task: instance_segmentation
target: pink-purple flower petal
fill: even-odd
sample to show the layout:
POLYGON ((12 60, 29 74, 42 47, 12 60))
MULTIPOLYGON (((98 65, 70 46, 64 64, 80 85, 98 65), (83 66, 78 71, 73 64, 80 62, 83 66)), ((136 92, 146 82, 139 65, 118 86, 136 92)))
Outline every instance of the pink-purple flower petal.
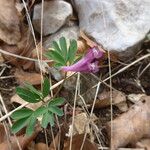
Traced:
POLYGON ((76 63, 70 66, 64 66, 60 69, 62 70, 68 72, 66 71, 81 72, 94 72, 92 73, 98 72, 99 69, 98 62, 97 60, 103 56, 103 52, 98 49, 97 47, 92 47, 94 48, 90 48, 85 56, 80 60, 76 63))

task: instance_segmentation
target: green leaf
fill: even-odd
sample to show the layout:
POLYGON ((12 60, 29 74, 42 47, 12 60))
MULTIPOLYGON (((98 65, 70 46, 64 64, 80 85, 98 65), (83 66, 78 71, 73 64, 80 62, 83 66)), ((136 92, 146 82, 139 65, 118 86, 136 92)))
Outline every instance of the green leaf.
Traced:
POLYGON ((55 98, 49 102, 48 106, 50 107, 51 106, 59 106, 63 104, 64 102, 64 98, 58 97, 60 98, 55 98))
POLYGON ((54 126, 54 117, 53 113, 49 112, 48 111, 49 115, 49 121, 51 126, 54 126))
POLYGON ((42 106, 38 108, 34 111, 34 115, 37 117, 38 117, 46 113, 47 112, 47 108, 43 106, 42 106))
POLYGON ((44 97, 48 96, 50 89, 50 83, 48 78, 45 78, 44 81, 43 86, 42 93, 44 97))
POLYGON ((27 117, 25 118, 23 118, 19 120, 14 123, 11 129, 12 133, 16 133, 22 129, 22 128, 26 126, 29 120, 29 118, 27 117))
POLYGON ((54 50, 55 50, 60 54, 62 54, 62 52, 57 42, 55 41, 53 41, 53 46, 54 50))
POLYGON ((55 63, 54 66, 55 68, 59 68, 63 66, 63 65, 59 63, 55 63))
POLYGON ((63 55, 66 59, 67 55, 67 43, 65 38, 63 37, 62 36, 59 40, 60 45, 62 52, 63 55))
POLYGON ((31 83, 25 82, 25 88, 29 89, 32 93, 34 93, 40 96, 41 98, 42 95, 40 91, 39 91, 30 84, 31 83))
POLYGON ((44 128, 46 128, 49 122, 51 126, 54 126, 54 117, 53 113, 52 113, 49 111, 47 111, 47 114, 46 112, 42 119, 42 124, 40 125, 44 128))
POLYGON ((65 65, 65 61, 62 55, 60 54, 56 51, 51 50, 44 55, 49 59, 51 59, 58 63, 62 64, 62 66, 65 65))
POLYGON ((70 62, 70 66, 74 61, 77 50, 77 44, 76 40, 71 40, 70 43, 68 54, 68 61, 70 62))
POLYGON ((62 110, 56 106, 49 106, 49 111, 53 113, 54 113, 59 116, 63 116, 63 114, 64 114, 62 110))
POLYGON ((29 136, 31 136, 34 130, 35 124, 36 124, 36 120, 37 120, 35 116, 34 115, 30 117, 28 125, 26 130, 26 134, 29 136))
POLYGON ((32 115, 33 111, 29 109, 25 108, 18 110, 14 112, 11 116, 12 119, 17 120, 28 117, 31 115, 32 115))
POLYGON ((31 92, 31 91, 28 90, 23 88, 17 87, 16 89, 16 93, 24 100, 31 103, 35 103, 39 102, 40 98, 41 99, 39 95, 36 94, 31 92))
POLYGON ((43 116, 41 126, 44 128, 46 128, 49 122, 49 115, 48 110, 43 116))

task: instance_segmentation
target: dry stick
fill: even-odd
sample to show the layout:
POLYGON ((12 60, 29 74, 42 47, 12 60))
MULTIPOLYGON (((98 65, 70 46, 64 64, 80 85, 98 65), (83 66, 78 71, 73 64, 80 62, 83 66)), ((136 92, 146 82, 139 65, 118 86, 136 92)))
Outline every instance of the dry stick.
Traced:
POLYGON ((70 142, 69 150, 72 150, 72 146, 73 134, 73 128, 75 116, 75 110, 77 98, 78 91, 79 85, 80 81, 79 83, 80 77, 80 73, 78 73, 76 85, 75 95, 74 100, 73 114, 72 119, 72 129, 71 133, 70 142))
POLYGON ((38 61, 39 66, 41 75, 41 88, 42 86, 42 78, 43 80, 42 75, 42 68, 41 64, 40 55, 39 53, 37 44, 34 30, 31 19, 29 13, 28 9, 27 8, 26 4, 24 0, 21 1, 23 2, 26 13, 28 23, 30 27, 33 37, 34 42, 35 44, 36 50, 38 61))
POLYGON ((115 73, 101 81, 100 81, 92 87, 86 91, 92 90, 91 89, 96 87, 99 83, 103 83, 107 81, 111 78, 114 77, 124 71, 132 66, 140 61, 149 57, 150 57, 150 53, 148 54, 147 54, 134 61, 128 65, 124 67, 115 73))
MULTIPOLYGON (((7 142, 9 143, 8 146, 10 150, 11 150, 10 136, 10 132, 8 130, 8 124, 7 126, 6 121, 4 121, 3 124, 6 135, 7 142)), ((2 113, 1 109, 0 112, 0 116, 3 116, 2 113)), ((3 136, 5 136, 4 134, 3 136)))
POLYGON ((1 76, 0 79, 6 79, 11 78, 15 78, 15 76, 13 75, 9 75, 11 76, 1 76))
POLYGON ((57 150, 56 147, 55 139, 53 131, 52 126, 50 126, 52 136, 52 140, 54 141, 52 141, 54 146, 54 150, 57 150))
MULTIPOLYGON (((87 122, 88 126, 90 122, 92 117, 95 105, 97 98, 98 93, 100 86, 101 83, 99 82, 97 85, 97 87, 94 99, 91 110, 90 115, 89 121, 87 122)), ((81 150, 82 150, 86 139, 87 133, 87 131, 84 135, 83 141, 81 146, 80 149, 81 150)))
MULTIPOLYGON (((42 54, 43 44, 43 35, 42 37, 43 33, 43 14, 44 4, 44 0, 42 0, 41 13, 41 30, 40 41, 41 39, 40 43, 41 47, 40 48, 40 61, 42 61, 43 57, 42 59, 43 52, 42 54)), ((41 70, 41 82, 42 80, 41 85, 41 90, 43 87, 42 88, 43 84, 42 86, 43 79, 43 75, 41 70)), ((43 66, 39 66, 41 67, 43 66)), ((48 144, 47 142, 46 144, 48 144)), ((40 65, 40 62, 39 63, 40 65)), ((42 68, 40 68, 40 69, 41 69, 42 68)))
MULTIPOLYGON (((7 115, 8 113, 8 112, 4 102, 0 93, 0 100, 2 104, 4 110, 7 115)), ((14 136, 16 140, 19 150, 22 150, 21 146, 18 140, 18 139, 14 133, 14 136)), ((10 118, 8 116, 8 121, 10 125, 11 127, 12 125, 12 123, 10 118)))
MULTIPOLYGON (((41 38, 40 36, 41 40, 40 46, 41 44, 40 50, 41 54, 40 52, 40 60, 41 62, 43 58, 42 57, 43 53, 42 55, 42 50, 43 44, 42 46, 43 42, 43 36, 42 38, 43 32, 43 12, 44 4, 44 0, 42 0, 42 4, 41 13, 41 38)), ((45 136, 46 144, 47 145, 46 150, 48 150, 48 139, 46 129, 44 129, 45 136)), ((41 82, 42 80, 41 85, 41 91, 43 87, 42 83, 43 81, 43 75, 42 71, 40 71, 41 75, 41 82)), ((39 63, 40 65, 40 62, 39 63)), ((40 69, 41 69, 41 68, 40 67, 40 69)))
POLYGON ((113 107, 112 102, 113 104, 112 99, 112 76, 111 72, 112 74, 111 69, 111 62, 110 57, 110 53, 108 50, 108 59, 109 67, 109 71, 110 83, 109 81, 110 85, 110 102, 111 106, 110 104, 111 118, 111 143, 110 148, 112 144, 112 134, 113 122, 112 124, 113 118, 113 107))
POLYGON ((138 78, 150 67, 150 62, 142 71, 139 75, 138 78))
MULTIPOLYGON (((15 54, 14 54, 10 52, 8 52, 4 50, 0 49, 0 53, 10 56, 15 57, 21 59, 32 61, 36 62, 40 61, 37 59, 31 58, 23 56, 22 56, 15 54)), ((42 62, 52 62, 52 60, 42 60, 42 62)))
POLYGON ((0 75, 1 76, 4 72, 6 68, 6 66, 3 66, 5 67, 1 70, 0 75))
MULTIPOLYGON (((115 73, 110 76, 112 77, 109 77, 103 80, 104 81, 99 81, 97 84, 92 87, 93 88, 94 88, 100 83, 102 83, 106 81, 115 76, 124 71, 138 62, 149 57, 150 57, 150 54, 147 54, 134 61, 130 64, 129 65, 124 67, 115 73)), ((0 122, 4 120, 12 114, 13 112, 22 108, 29 104, 30 103, 27 103, 23 104, 15 109, 4 116, 0 118, 0 122)), ((61 81, 60 81, 51 87, 51 90, 55 88, 60 85, 63 81, 62 79, 61 81)), ((72 76, 71 74, 70 76, 66 77, 68 78, 72 76)))

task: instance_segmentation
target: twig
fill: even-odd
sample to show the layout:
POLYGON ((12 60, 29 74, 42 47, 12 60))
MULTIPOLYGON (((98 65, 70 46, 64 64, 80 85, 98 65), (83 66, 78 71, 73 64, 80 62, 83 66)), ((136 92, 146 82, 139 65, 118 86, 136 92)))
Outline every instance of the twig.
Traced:
POLYGON ((143 73, 150 67, 150 62, 141 72, 138 77, 139 79, 143 73))
POLYGON ((74 105, 73 110, 72 123, 72 127, 70 139, 70 143, 69 150, 72 150, 72 146, 73 134, 73 130, 74 126, 73 128, 74 124, 75 114, 75 110, 77 98, 79 85, 80 81, 79 83, 80 77, 80 73, 78 73, 76 85, 76 87, 74 99, 74 105))
MULTIPOLYGON (((10 56, 15 57, 21 59, 32 61, 36 62, 40 61, 37 59, 31 58, 23 56, 22 56, 8 52, 4 50, 0 49, 0 53, 10 56)), ((52 62, 52 60, 42 60, 42 62, 52 62)))
POLYGON ((11 78, 15 78, 15 76, 13 75, 9 75, 11 76, 1 76, 0 79, 6 79, 11 78))
MULTIPOLYGON (((8 112, 4 102, 0 93, 0 100, 2 104, 4 110, 7 115, 8 113, 8 112)), ((15 139, 16 139, 19 150, 22 150, 21 146, 18 139, 16 135, 14 134, 15 139)), ((12 123, 10 118, 8 116, 8 121, 10 125, 11 127, 12 125, 12 123)))

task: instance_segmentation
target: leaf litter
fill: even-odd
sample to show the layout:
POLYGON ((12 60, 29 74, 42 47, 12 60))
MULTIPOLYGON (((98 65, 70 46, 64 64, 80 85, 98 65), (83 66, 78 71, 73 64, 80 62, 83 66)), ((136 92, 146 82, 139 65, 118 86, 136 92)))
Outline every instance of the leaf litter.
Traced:
MULTIPOLYGON (((94 114, 97 118, 93 126, 99 129, 96 130, 102 144, 101 146, 95 133, 93 143, 91 139, 91 134, 94 130, 91 125, 88 125, 88 129, 85 129, 83 124, 86 123, 88 114, 91 109, 91 102, 88 107, 87 108, 83 105, 77 107, 84 109, 76 115, 75 124, 78 132, 72 137, 72 149, 76 150, 80 149, 84 137, 84 133, 88 131, 88 135, 84 144, 83 149, 88 150, 92 149, 95 150, 98 146, 107 147, 111 146, 114 150, 120 147, 143 148, 149 149, 149 136, 150 127, 149 116, 150 118, 149 106, 150 96, 149 98, 150 91, 149 76, 150 78, 149 70, 147 70, 138 78, 136 70, 138 70, 140 64, 138 63, 135 65, 116 77, 112 80, 115 90, 113 90, 113 114, 112 128, 110 122, 111 118, 110 105, 110 92, 105 90, 109 88, 105 85, 102 85, 100 93, 97 99, 94 111, 94 114), (113 137, 113 141, 111 144, 106 141, 112 139, 109 137, 113 137), (141 84, 137 84, 137 77, 141 84), (133 94, 134 92, 133 98, 128 94, 133 94), (107 133, 106 135, 103 129, 104 129, 107 133), (109 135, 112 131, 113 135, 109 135)), ((1 49, 14 54, 31 58, 37 58, 35 51, 35 45, 28 27, 22 21, 23 16, 16 8, 14 0, 1 0, 0 5, 0 21, 4 26, 0 25, 0 35, 1 41, 0 45, 1 49), (11 14, 14 18, 10 17, 11 14), (11 10, 7 11, 4 10, 11 10)), ((4 76, 9 75, 15 75, 18 81, 18 83, 15 78, 11 78, 0 80, 0 90, 3 94, 3 98, 10 102, 10 98, 14 93, 14 87, 18 84, 22 84, 25 80, 35 85, 40 85, 41 79, 40 73, 35 70, 35 62, 28 61, 5 55, 3 55, 5 62, 16 66, 7 69, 2 75, 4 76), (34 69, 34 73, 30 71, 34 69), (12 92, 8 91, 12 88, 12 92), (25 69, 23 71, 19 68, 25 69)), ((44 150, 48 148, 51 150, 55 149, 55 145, 61 145, 62 150, 68 150, 70 146, 70 137, 65 136, 69 131, 69 129, 60 129, 57 124, 54 135, 55 139, 52 138, 52 134, 49 140, 49 145, 45 142, 36 141, 35 145, 34 140, 40 137, 39 131, 34 133, 31 137, 17 136, 23 149, 32 145, 33 149, 40 150, 38 149, 44 150), (52 144, 54 140, 56 144, 52 144)), ((81 38, 78 42, 78 53, 83 53, 90 47, 97 46, 102 47, 91 40, 83 33, 81 33, 81 38)), ((1 123, 0 128, 0 149, 8 150, 8 143, 5 136, 4 127, 1 123)), ((102 72, 102 79, 108 76, 107 58, 105 55, 102 65, 101 74, 102 72)), ((14 102, 21 104, 23 104, 23 100, 15 95, 12 97, 10 110, 14 108, 14 102)), ((124 66, 118 67, 119 61, 115 54, 111 54, 112 64, 114 68, 120 68, 124 66)), ((68 109, 66 113, 67 117, 58 120, 63 124, 72 118, 72 112, 70 113, 68 109)), ((16 150, 19 149, 13 135, 10 138, 12 148, 16 150)), ((37 107, 34 103, 33 106, 28 105, 27 107, 31 109, 36 109, 37 107)), ((65 95, 68 91, 63 89, 61 92, 65 95)), ((150 62, 145 60, 143 66, 150 62)), ((146 41, 143 46, 146 47, 148 42, 146 41)), ((88 101, 88 97, 86 97, 85 102, 88 101)), ((34 4, 34 0, 32 2, 32 7, 34 4)), ((56 83, 58 81, 54 80, 52 81, 56 83)), ((49 133, 51 129, 47 129, 49 133)), ((1 71, 4 69, 1 66, 1 71)))

